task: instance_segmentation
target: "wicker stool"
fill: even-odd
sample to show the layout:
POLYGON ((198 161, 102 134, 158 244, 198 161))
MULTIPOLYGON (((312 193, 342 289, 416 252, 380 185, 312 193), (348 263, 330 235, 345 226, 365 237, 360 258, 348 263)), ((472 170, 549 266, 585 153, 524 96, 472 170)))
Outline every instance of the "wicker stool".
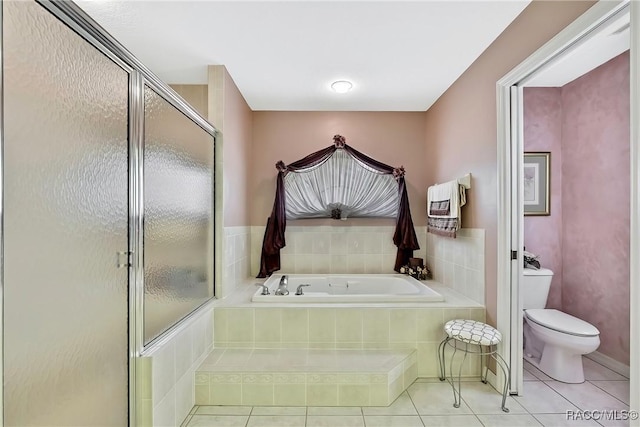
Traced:
POLYGON ((461 370, 468 353, 480 355, 482 362, 481 375, 481 381, 486 384, 488 367, 487 362, 488 358, 492 357, 503 372, 505 379, 502 395, 502 404, 501 409, 505 412, 509 412, 505 405, 510 379, 510 369, 508 364, 497 352, 497 346, 501 341, 501 333, 491 326, 484 323, 470 320, 457 319, 446 322, 444 329, 448 336, 439 344, 438 353, 441 381, 446 380, 445 353, 445 348, 448 343, 454 350, 450 361, 450 383, 452 387, 454 396, 454 407, 459 408, 461 399, 461 370), (464 356, 459 366, 457 391, 453 374, 453 361, 457 351, 463 352, 464 356))

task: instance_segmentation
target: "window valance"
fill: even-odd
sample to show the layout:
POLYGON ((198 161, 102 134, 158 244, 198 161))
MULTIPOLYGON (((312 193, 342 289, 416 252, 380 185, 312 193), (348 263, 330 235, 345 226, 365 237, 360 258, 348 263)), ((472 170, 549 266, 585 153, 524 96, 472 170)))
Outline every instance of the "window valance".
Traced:
POLYGON ((393 239, 398 249, 395 266, 397 272, 408 260, 419 247, 411 216, 404 177, 405 172, 403 167, 395 168, 373 159, 347 145, 343 136, 335 135, 333 145, 309 155, 302 159, 287 165, 280 161, 275 164, 278 171, 275 200, 272 212, 268 220, 263 243, 259 277, 265 277, 280 269, 280 249, 286 246, 285 239, 286 219, 329 217, 337 219, 345 219, 349 217, 393 217, 398 219, 393 239))

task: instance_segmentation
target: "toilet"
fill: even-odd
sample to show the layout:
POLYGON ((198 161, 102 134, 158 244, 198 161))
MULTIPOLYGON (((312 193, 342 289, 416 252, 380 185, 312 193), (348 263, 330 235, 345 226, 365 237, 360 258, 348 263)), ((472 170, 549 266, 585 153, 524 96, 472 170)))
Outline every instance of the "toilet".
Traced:
POLYGON ((524 358, 550 377, 559 381, 567 383, 581 383, 585 381, 582 360, 582 355, 595 351, 600 346, 599 329, 587 322, 565 313, 554 309, 545 309, 553 273, 551 270, 542 268, 538 270, 525 268, 521 288, 523 293, 524 321, 524 358))

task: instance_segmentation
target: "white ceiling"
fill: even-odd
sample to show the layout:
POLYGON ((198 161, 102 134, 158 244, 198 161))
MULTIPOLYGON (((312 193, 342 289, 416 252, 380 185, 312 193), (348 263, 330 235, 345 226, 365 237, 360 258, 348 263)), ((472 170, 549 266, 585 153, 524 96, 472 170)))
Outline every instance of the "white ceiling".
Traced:
POLYGON ((621 17, 605 23, 589 38, 534 75, 524 86, 531 87, 561 87, 626 51, 630 48, 630 33, 629 28, 630 16, 628 12, 621 17))
POLYGON ((97 1, 77 0, 81 7, 162 79, 171 84, 206 84, 208 64, 224 64, 253 110, 426 111, 438 98, 496 38, 527 5, 529 1, 282 1, 97 1), (329 85, 340 78, 352 81, 355 88, 341 96, 329 90, 329 85))

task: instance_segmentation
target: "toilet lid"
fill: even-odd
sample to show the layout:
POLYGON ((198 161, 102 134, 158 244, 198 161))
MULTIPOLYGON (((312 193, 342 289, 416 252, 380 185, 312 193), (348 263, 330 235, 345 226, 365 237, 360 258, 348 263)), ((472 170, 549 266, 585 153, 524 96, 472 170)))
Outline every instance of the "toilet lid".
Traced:
POLYGON ((599 335, 599 330, 594 326, 587 322, 565 313, 554 309, 529 309, 524 312, 528 319, 544 327, 560 332, 572 335, 590 337, 599 335))

